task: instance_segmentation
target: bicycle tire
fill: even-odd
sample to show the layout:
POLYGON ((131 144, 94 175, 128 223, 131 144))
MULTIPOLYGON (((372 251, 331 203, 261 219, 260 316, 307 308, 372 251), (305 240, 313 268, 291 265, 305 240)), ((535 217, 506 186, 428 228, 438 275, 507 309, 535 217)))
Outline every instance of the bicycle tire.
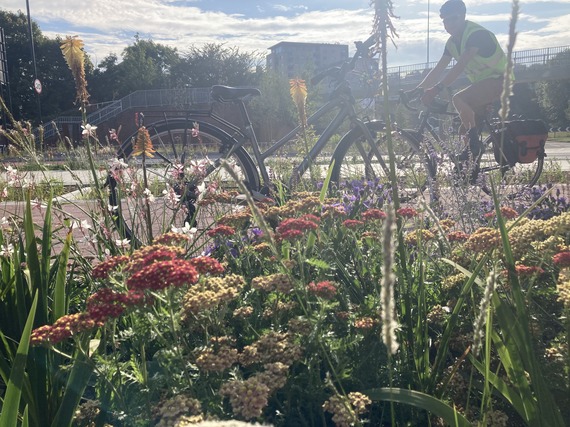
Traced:
MULTIPOLYGON (((392 185, 389 174, 389 162, 386 127, 384 123, 379 121, 372 121, 365 124, 376 142, 373 148, 359 127, 353 129, 343 136, 334 151, 332 161, 331 181, 335 182, 337 188, 341 189, 354 180, 365 180, 382 189, 382 197, 389 201, 393 196, 392 185)), ((423 196, 426 189, 429 189, 431 197, 437 197, 436 188, 432 184, 437 173, 437 165, 421 147, 418 138, 412 131, 394 128, 391 134, 395 157, 396 178, 398 186, 398 196, 401 202, 410 202, 423 196)))
POLYGON ((196 227, 200 234, 213 225, 219 216, 242 207, 245 198, 229 194, 239 188, 221 165, 222 160, 227 161, 249 190, 258 189, 260 185, 259 175, 252 159, 243 147, 234 148, 238 141, 223 130, 209 123, 188 118, 178 118, 158 121, 146 127, 155 152, 145 158, 147 183, 151 188, 152 197, 144 193, 142 174, 142 156, 133 156, 133 143, 139 131, 124 141, 118 150, 118 158, 124 160, 125 165, 109 172, 109 207, 113 210, 117 230, 121 238, 130 240, 131 245, 138 247, 152 242, 153 238, 173 228, 196 227), (211 193, 226 194, 225 203, 216 202, 209 205, 201 204, 200 197, 211 193), (208 187, 207 192, 201 187, 208 187), (149 209, 145 209, 148 201, 149 209))
POLYGON ((484 141, 485 152, 481 161, 478 183, 486 194, 491 194, 491 185, 495 185, 499 195, 512 198, 517 196, 536 185, 541 175, 544 165, 545 156, 541 155, 532 163, 525 164, 517 163, 513 165, 504 164, 500 164, 496 161, 493 150, 493 141, 492 136, 487 136, 484 141))

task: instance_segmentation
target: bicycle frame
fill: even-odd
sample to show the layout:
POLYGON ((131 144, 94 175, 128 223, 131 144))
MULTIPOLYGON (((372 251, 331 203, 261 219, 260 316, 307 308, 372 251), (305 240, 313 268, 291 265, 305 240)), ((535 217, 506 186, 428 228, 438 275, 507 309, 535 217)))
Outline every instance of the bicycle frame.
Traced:
MULTIPOLYGON (((336 94, 307 119, 307 126, 311 126, 328 113, 337 110, 336 115, 326 127, 310 150, 294 169, 291 179, 291 184, 296 183, 307 170, 343 123, 348 119, 352 125, 361 128, 365 135, 372 140, 371 136, 364 122, 358 118, 354 106, 354 101, 349 92, 345 93, 348 89, 336 88, 336 94)), ((271 181, 265 162, 294 138, 302 129, 300 124, 265 150, 262 150, 252 124, 244 100, 231 101, 236 103, 246 124, 243 129, 214 114, 210 114, 210 117, 239 134, 233 134, 236 143, 230 151, 229 155, 233 149, 243 146, 246 142, 250 142, 254 158, 264 185, 268 185, 271 181)))

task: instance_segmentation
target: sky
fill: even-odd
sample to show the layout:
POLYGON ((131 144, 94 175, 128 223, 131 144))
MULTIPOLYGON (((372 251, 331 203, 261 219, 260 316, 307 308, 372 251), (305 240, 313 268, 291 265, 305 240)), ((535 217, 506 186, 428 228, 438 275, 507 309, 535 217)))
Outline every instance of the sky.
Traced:
MULTIPOLYGON (((352 50, 354 40, 366 40, 371 33, 374 13, 370 0, 295 0, 291 1, 233 0, 28 0, 32 19, 37 22, 43 34, 51 38, 58 36, 77 36, 84 41, 86 51, 96 65, 112 52, 120 58, 124 48, 133 44, 135 36, 176 48, 183 55, 192 45, 199 47, 206 43, 223 43, 241 50, 267 55, 270 47, 282 41, 348 44, 352 50)), ((395 16, 394 23, 398 35, 388 52, 388 66, 422 63, 439 59, 448 36, 444 31, 438 12, 442 3, 428 0, 393 0, 395 16)), ((517 24, 518 35, 514 50, 523 50, 570 45, 570 0, 522 0, 519 4, 520 11, 517 24)), ((512 5, 511 1, 493 0, 464 0, 467 7, 467 18, 484 26, 495 33, 503 47, 507 44, 512 5)), ((26 13, 26 0, 3 0, 0 9, 26 13)))

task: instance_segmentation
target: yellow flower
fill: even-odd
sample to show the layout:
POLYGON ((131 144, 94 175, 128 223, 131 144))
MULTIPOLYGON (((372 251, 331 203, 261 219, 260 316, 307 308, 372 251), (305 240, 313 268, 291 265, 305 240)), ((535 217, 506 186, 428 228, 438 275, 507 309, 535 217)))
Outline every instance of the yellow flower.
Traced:
POLYGON ((153 146, 148 130, 142 125, 138 130, 137 136, 133 143, 133 151, 132 155, 135 156, 142 154, 147 157, 154 157, 153 153, 157 152, 156 151, 153 146))
POLYGON ((88 99, 89 95, 86 89, 87 85, 85 77, 83 41, 75 36, 66 36, 65 40, 60 46, 63 55, 74 77, 76 88, 76 100, 83 104, 86 104, 88 99))

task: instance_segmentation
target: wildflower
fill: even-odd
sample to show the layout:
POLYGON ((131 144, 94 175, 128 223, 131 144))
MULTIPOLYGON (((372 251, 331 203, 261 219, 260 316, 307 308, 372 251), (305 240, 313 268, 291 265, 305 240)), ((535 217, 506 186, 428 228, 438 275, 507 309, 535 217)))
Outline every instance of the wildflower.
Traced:
POLYGON ((92 270, 92 277, 96 279, 104 279, 108 278, 110 272, 116 269, 120 266, 125 265, 129 261, 129 257, 122 255, 118 256, 114 256, 96 265, 92 270))
POLYGON ((298 218, 289 218, 281 222, 276 229, 278 239, 283 240, 291 240, 297 237, 304 235, 306 231, 317 230, 320 219, 314 215, 310 214, 306 214, 298 218))
POLYGON ((403 240, 408 244, 416 246, 420 242, 432 240, 435 236, 433 232, 427 229, 417 229, 413 231, 408 233, 407 233, 403 240))
POLYGON ((92 228, 88 221, 87 220, 84 220, 80 221, 73 221, 71 224, 71 228, 74 229, 78 229, 82 231, 84 231, 88 230, 92 228))
POLYGON ((218 226, 210 230, 208 230, 206 234, 210 237, 227 237, 235 234, 235 229, 229 226, 223 225, 218 225, 218 226))
POLYGON ((85 77, 85 67, 83 45, 83 41, 75 36, 66 36, 65 40, 60 47, 66 61, 66 62, 72 73, 75 81, 76 89, 76 99, 82 106, 88 102, 89 94, 86 89, 87 85, 85 77))
POLYGON ((558 253, 553 256, 553 261, 554 265, 560 268, 570 267, 570 251, 564 251, 558 253))
POLYGON ((349 219, 347 219, 341 224, 345 227, 349 229, 355 229, 365 224, 364 223, 364 222, 359 220, 349 219))
POLYGON ((301 347, 293 341, 293 337, 290 334, 271 331, 263 335, 256 341, 250 345, 244 347, 239 359, 240 363, 245 366, 249 366, 258 363, 271 363, 280 362, 290 367, 296 361, 300 360, 302 353, 301 347))
POLYGON ((206 273, 215 274, 222 274, 225 270, 221 263, 218 261, 216 259, 204 256, 198 256, 188 260, 189 263, 195 267, 199 274, 208 274, 206 273))
POLYGON ((175 189, 173 188, 167 183, 166 185, 166 189, 162 191, 163 196, 165 196, 168 204, 171 206, 175 206, 180 202, 181 196, 177 193, 175 189))
POLYGON ((233 380, 223 385, 220 390, 220 394, 229 398, 233 413, 248 420, 261 416, 263 409, 267 404, 270 391, 269 387, 254 377, 247 380, 233 380))
POLYGON ((86 125, 81 125, 82 131, 82 135, 85 137, 92 137, 96 136, 95 130, 97 129, 97 126, 95 126, 88 124, 84 124, 86 125))
POLYGON ((237 308, 233 312, 233 316, 239 318, 245 318, 249 317, 253 314, 254 310, 253 307, 249 306, 245 306, 237 308))
POLYGON ((129 289, 150 289, 155 290, 164 289, 171 286, 179 287, 183 285, 196 283, 198 279, 198 273, 192 264, 185 260, 173 259, 175 260, 158 261, 146 266, 127 279, 126 284, 129 289))
POLYGON ((411 218, 415 217, 419 214, 418 213, 415 209, 409 207, 405 207, 403 208, 399 208, 396 212, 397 215, 404 218, 411 218))
POLYGON ((294 289, 294 283, 290 276, 286 274, 282 273, 277 273, 272 275, 256 277, 252 279, 251 284, 253 289, 262 290, 267 291, 265 292, 278 291, 283 293, 287 293, 294 289))
POLYGON ((215 349, 207 348, 201 351, 199 355, 196 359, 196 364, 201 370, 211 372, 222 372, 231 367, 237 361, 238 355, 238 350, 226 344, 224 344, 215 349))
POLYGON ((239 293, 245 284, 243 277, 234 274, 223 277, 209 277, 199 286, 192 287, 186 293, 183 298, 183 317, 186 319, 201 312, 213 309, 219 306, 220 304, 234 300, 239 296, 239 293))
POLYGON ((133 150, 132 155, 135 156, 142 155, 150 158, 154 157, 155 150, 149 133, 145 126, 141 126, 138 130, 136 138, 133 141, 133 150))
POLYGON ((110 141, 114 141, 119 142, 118 135, 116 129, 112 129, 114 128, 110 129, 109 130, 109 139, 110 141))
POLYGON ((113 206, 109 204, 108 203, 107 208, 108 212, 111 213, 112 213, 118 210, 118 206, 113 206))
POLYGON ((501 244, 501 238, 500 233, 498 230, 488 227, 481 227, 471 234, 471 235, 465 244, 466 248, 473 251, 477 253, 486 253, 498 248, 501 244))
POLYGON ((366 221, 375 220, 381 220, 385 219, 387 215, 384 211, 375 208, 371 208, 364 212, 363 212, 361 216, 362 220, 366 221))
POLYGON ((8 189, 9 188, 5 187, 4 188, 0 194, 0 198, 7 198, 8 196, 8 189))
POLYGON ((203 421, 201 402, 197 399, 181 394, 176 394, 176 395, 160 403, 154 412, 159 420, 157 426, 178 426, 180 427, 194 424, 203 421))
POLYGON ((466 241, 469 237, 469 235, 464 232, 460 231, 454 231, 447 234, 447 238, 449 242, 462 242, 466 241))
POLYGON ((185 222, 184 226, 179 228, 174 226, 173 224, 171 227, 171 231, 174 233, 181 234, 189 236, 191 236, 195 235, 197 231, 197 227, 191 227, 189 223, 185 222))
POLYGON ((366 396, 357 392, 352 392, 346 397, 339 395, 331 396, 323 405, 323 409, 333 415, 332 419, 336 427, 348 427, 356 425, 359 421, 359 415, 364 413, 368 410, 365 408, 371 404, 371 400, 366 396))
MULTIPOLYGON (((508 207, 504 207, 504 206, 499 208, 502 216, 506 219, 510 220, 514 219, 518 217, 518 213, 515 209, 508 207)), ((496 213, 495 211, 490 211, 484 215, 484 218, 489 219, 494 218, 496 213)))
POLYGON ((361 329, 365 330, 373 328, 377 322, 372 318, 370 317, 363 317, 356 319, 354 322, 354 327, 357 329, 361 329))
POLYGON ((173 246, 183 246, 191 240, 190 236, 182 233, 177 233, 173 231, 162 234, 159 236, 152 242, 156 245, 173 246))
POLYGON ((155 200, 155 198, 150 189, 146 188, 143 192, 143 195, 148 202, 149 203, 153 203, 155 200))
POLYGON ((0 256, 7 258, 11 258, 11 257, 14 252, 14 248, 13 244, 9 243, 6 245, 1 245, 0 254, 0 256))
POLYGON ((520 264, 519 264, 515 266, 515 270, 518 276, 532 276, 542 274, 544 273, 544 271, 541 267, 535 266, 528 266, 520 264))
POLYGON ((317 283, 311 282, 308 286, 308 291, 321 298, 331 300, 336 295, 337 289, 334 283, 330 281, 322 281, 317 283))
POLYGON ((126 239, 117 239, 116 238, 115 243, 118 248, 128 248, 130 244, 130 240, 125 238, 126 239))
POLYGON ((484 326, 487 318, 488 310, 490 306, 492 295, 494 291, 495 281, 495 275, 494 271, 491 271, 487 279, 485 290, 483 297, 480 304, 480 310, 474 325, 473 350, 474 355, 477 356, 481 348, 484 330, 484 326))

